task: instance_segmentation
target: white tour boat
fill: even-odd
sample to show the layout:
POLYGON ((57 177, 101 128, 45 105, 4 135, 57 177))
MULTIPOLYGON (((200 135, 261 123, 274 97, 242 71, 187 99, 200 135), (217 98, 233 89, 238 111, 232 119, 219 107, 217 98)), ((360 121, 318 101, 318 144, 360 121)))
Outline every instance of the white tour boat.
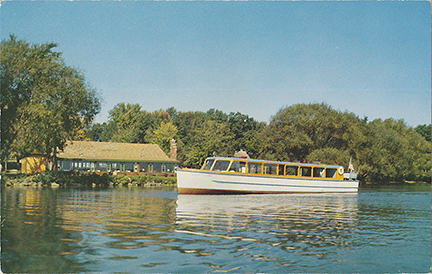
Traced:
POLYGON ((216 157, 211 157, 206 159, 201 169, 177 169, 177 178, 178 190, 180 194, 235 194, 258 193, 341 193, 357 192, 359 184, 357 180, 357 174, 351 172, 351 167, 349 173, 344 173, 344 167, 333 165, 297 163, 275 161, 259 160, 244 158, 216 157))

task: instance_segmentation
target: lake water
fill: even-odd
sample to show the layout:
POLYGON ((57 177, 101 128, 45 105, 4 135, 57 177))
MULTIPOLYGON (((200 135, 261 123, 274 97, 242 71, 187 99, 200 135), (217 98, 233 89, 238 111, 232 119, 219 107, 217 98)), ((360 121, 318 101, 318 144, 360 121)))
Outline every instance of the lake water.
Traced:
POLYGON ((284 272, 355 272, 366 273, 431 272, 431 189, 429 185, 412 187, 379 189, 361 189, 358 194, 244 195, 222 196, 178 195, 176 189, 154 189, 136 188, 98 189, 2 188, 1 199, 2 210, 1 251, 1 266, 3 272, 19 272, 46 273, 50 272, 155 273, 263 272, 267 273, 284 272))

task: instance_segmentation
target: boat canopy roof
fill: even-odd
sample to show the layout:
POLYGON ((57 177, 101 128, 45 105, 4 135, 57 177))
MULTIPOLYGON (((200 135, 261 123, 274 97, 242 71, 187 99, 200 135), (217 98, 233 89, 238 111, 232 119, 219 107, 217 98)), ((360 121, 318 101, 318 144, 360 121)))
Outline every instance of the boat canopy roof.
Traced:
POLYGON ((247 162, 259 162, 271 164, 275 164, 296 165, 302 166, 319 167, 327 167, 338 168, 343 166, 335 165, 330 165, 318 163, 302 163, 292 162, 278 161, 264 160, 247 158, 243 158, 225 157, 209 157, 205 159, 208 160, 229 160, 229 161, 233 160, 247 162))

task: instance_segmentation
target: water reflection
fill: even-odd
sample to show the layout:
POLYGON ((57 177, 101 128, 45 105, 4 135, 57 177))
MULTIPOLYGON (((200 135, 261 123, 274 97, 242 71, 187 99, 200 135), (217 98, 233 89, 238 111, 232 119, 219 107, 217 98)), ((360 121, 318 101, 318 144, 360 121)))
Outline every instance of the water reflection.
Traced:
POLYGON ((32 273, 63 272, 136 273, 271 272, 426 272, 430 267, 430 193, 366 191, 352 194, 246 195, 219 196, 179 195, 175 189, 142 189, 138 188, 104 189, 59 189, 4 188, 2 192, 2 240, 1 259, 3 272, 32 273))
POLYGON ((74 248, 68 243, 80 241, 57 225, 61 217, 56 209, 59 201, 51 191, 43 192, 32 189, 2 189, 2 272, 31 272, 23 267, 30 264, 32 272, 54 272, 61 271, 66 272, 70 271, 69 266, 74 265, 73 271, 83 271, 82 265, 75 259, 67 255, 75 253, 74 248))
MULTIPOLYGON (((342 195, 338 194, 308 195, 249 195, 227 196, 215 196, 179 195, 178 199, 176 232, 197 236, 208 241, 222 241, 226 239, 244 243, 237 248, 236 252, 244 253, 250 243, 267 245, 267 249, 276 247, 287 252, 302 252, 302 254, 318 255, 319 252, 313 252, 323 247, 347 245, 351 240, 353 228, 356 222, 358 205, 357 194, 342 195)), ((260 253, 256 259, 269 260, 285 260, 282 258, 268 258, 260 253)), ((212 254, 210 250, 200 252, 212 254)))
POLYGON ((108 190, 54 189, 18 189, 8 188, 2 190, 2 272, 53 272, 57 273, 66 272, 99 271, 100 267, 98 260, 106 257, 113 260, 133 259, 138 256, 126 256, 120 251, 126 249, 137 249, 150 245, 158 245, 170 241, 162 238, 174 230, 175 220, 176 194, 175 190, 164 192, 166 197, 159 197, 160 191, 152 197, 151 192, 143 192, 137 189, 108 190), (113 250, 121 252, 105 252, 108 250, 113 250))

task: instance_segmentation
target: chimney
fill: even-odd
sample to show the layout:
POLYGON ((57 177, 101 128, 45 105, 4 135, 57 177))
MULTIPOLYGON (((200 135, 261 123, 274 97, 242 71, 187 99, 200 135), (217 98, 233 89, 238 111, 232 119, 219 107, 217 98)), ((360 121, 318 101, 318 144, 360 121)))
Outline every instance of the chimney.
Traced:
POLYGON ((177 150, 176 141, 173 139, 171 139, 170 142, 170 158, 174 160, 177 160, 177 150))

